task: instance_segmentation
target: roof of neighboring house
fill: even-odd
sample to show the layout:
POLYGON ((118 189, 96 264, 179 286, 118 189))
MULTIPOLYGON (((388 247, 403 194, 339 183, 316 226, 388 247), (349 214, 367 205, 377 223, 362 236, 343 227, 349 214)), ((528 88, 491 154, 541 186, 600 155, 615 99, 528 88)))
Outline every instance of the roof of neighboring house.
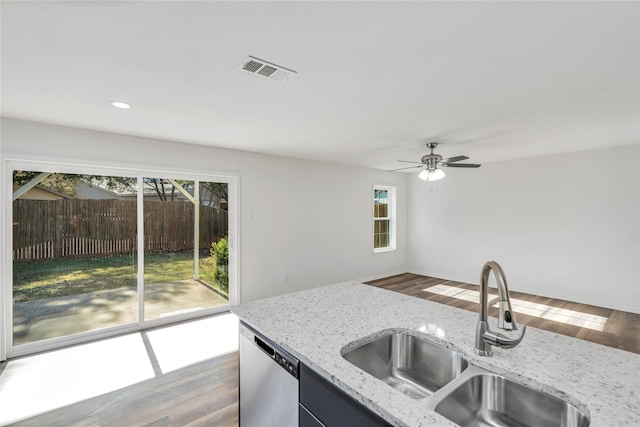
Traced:
POLYGON ((80 199, 108 199, 119 198, 120 195, 115 192, 101 186, 97 185, 81 180, 74 183, 75 194, 75 198, 80 199))
MULTIPOLYGON (((20 196, 19 199, 42 200, 50 200, 67 199, 71 199, 72 197, 63 193, 57 191, 43 186, 38 184, 25 193, 20 196)), ((13 192, 20 188, 20 185, 14 183, 13 192)))

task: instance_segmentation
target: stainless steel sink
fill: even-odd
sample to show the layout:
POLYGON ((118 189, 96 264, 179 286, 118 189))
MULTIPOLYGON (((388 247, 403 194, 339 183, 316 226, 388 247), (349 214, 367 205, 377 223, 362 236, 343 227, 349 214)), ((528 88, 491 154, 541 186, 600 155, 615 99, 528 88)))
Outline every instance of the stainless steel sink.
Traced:
POLYGON ((376 339, 343 353, 345 359, 356 366, 412 398, 421 399, 429 396, 450 382, 468 367, 467 361, 454 351, 412 335, 401 333, 393 333, 376 339))
POLYGON ((544 392, 533 389, 498 375, 487 373, 471 376, 456 387, 448 394, 436 404, 435 411, 462 427, 489 426, 534 427, 587 427, 590 423, 589 417, 571 404, 544 392))

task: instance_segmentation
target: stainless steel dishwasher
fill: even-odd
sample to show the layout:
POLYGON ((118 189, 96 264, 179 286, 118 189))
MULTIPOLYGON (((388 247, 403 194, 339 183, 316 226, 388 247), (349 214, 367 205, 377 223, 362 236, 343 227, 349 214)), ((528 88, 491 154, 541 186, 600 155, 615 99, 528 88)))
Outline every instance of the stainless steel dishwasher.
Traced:
POLYGON ((299 392, 298 373, 299 363, 297 359, 242 322, 239 327, 240 333, 239 347, 240 369, 240 388, 239 392, 240 418, 240 427, 298 427, 298 410, 299 392))

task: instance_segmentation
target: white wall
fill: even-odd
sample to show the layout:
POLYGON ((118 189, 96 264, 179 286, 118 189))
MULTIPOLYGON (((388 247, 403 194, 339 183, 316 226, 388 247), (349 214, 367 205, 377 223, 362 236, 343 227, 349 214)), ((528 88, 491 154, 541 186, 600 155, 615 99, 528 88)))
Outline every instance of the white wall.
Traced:
POLYGON ((408 267, 412 272, 478 284, 482 264, 493 259, 504 267, 510 289, 640 313, 640 145, 622 147, 486 164, 477 170, 448 169, 446 178, 436 183, 427 183, 412 176, 409 182, 409 250, 408 267))
POLYGON ((368 277, 379 277, 388 273, 405 271, 406 245, 406 176, 377 170, 344 166, 150 139, 7 119, 2 119, 2 156, 30 160, 53 160, 90 165, 155 169, 179 172, 211 173, 229 171, 240 175, 240 297, 243 302, 332 283, 368 277), (398 190, 398 251, 374 255, 372 249, 372 192, 374 183, 395 184, 398 190), (251 222, 243 222, 242 213, 251 213, 251 222), (288 284, 281 284, 282 274, 288 274, 288 284))
POLYGON ((482 263, 494 258, 504 267, 511 289, 640 313, 640 175, 639 145, 487 164, 476 170, 448 169, 446 178, 432 185, 409 175, 257 154, 4 119, 2 121, 2 155, 30 160, 53 160, 107 166, 160 169, 181 172, 234 172, 240 175, 240 213, 252 213, 252 222, 240 222, 240 278, 242 302, 341 281, 408 271, 477 284, 482 263), (371 249, 371 189, 374 182, 394 184, 398 186, 398 251, 373 255, 371 249), (288 274, 288 285, 281 284, 281 274, 288 274), (608 175, 597 175, 601 169, 608 175))

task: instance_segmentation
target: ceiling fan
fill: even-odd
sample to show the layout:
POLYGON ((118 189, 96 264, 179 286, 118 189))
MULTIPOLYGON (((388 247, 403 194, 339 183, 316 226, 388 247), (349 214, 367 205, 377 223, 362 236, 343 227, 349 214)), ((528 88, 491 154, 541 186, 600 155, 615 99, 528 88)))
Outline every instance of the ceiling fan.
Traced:
POLYGON ((427 168, 419 174, 419 178, 430 181, 435 181, 444 178, 445 174, 440 167, 478 168, 482 165, 478 164, 464 163, 456 163, 469 158, 466 156, 457 156, 445 159, 440 154, 434 154, 433 150, 438 146, 438 143, 433 142, 425 144, 431 150, 430 154, 424 155, 419 162, 400 160, 397 162, 414 163, 418 164, 418 166, 412 166, 390 170, 391 171, 395 171, 416 168, 427 168))

